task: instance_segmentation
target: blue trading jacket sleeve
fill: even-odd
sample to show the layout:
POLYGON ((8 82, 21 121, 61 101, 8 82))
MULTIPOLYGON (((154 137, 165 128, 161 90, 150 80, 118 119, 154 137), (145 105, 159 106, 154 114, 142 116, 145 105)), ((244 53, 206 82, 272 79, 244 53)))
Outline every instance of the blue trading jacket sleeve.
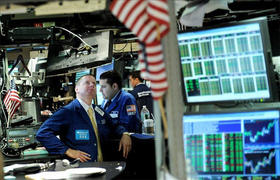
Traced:
MULTIPOLYGON (((139 132, 140 123, 139 114, 138 112, 135 98, 130 94, 129 93, 128 99, 127 97, 122 105, 122 108, 120 116, 120 125, 124 127, 127 132, 139 132), (128 110, 131 105, 134 105, 135 109, 135 112, 133 112, 128 110)), ((123 132, 125 132, 124 130, 123 132)))
POLYGON ((120 137, 121 137, 121 135, 125 132, 129 132, 127 128, 126 129, 125 125, 119 124, 118 123, 115 127, 113 132, 120 137))
POLYGON ((128 132, 127 128, 120 124, 118 119, 115 119, 111 118, 111 117, 100 105, 99 108, 102 108, 104 112, 104 118, 107 120, 108 124, 109 127, 111 132, 109 133, 112 133, 113 137, 115 136, 122 137, 120 136, 124 133, 122 132, 128 132))
POLYGON ((50 154, 64 154, 68 148, 61 140, 55 136, 60 135, 69 128, 66 126, 68 126, 70 118, 68 118, 69 114, 68 110, 62 108, 60 110, 53 114, 54 115, 44 122, 37 132, 36 137, 39 142, 47 149, 50 154))

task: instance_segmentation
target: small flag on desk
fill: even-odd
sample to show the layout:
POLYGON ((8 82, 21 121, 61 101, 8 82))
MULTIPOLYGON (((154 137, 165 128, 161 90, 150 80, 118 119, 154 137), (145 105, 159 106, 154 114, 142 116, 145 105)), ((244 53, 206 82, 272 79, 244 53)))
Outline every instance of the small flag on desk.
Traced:
POLYGON ((13 79, 12 81, 11 79, 11 86, 4 99, 4 104, 6 108, 8 115, 8 119, 12 119, 12 118, 19 107, 21 103, 21 100, 18 94, 18 91, 16 90, 16 86, 13 79))

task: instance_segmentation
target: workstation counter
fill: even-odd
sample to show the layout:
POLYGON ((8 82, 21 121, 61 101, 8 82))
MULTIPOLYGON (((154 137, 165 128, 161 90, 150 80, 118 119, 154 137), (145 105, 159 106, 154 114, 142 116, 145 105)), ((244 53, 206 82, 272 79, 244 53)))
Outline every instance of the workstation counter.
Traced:
MULTIPOLYGON (((80 163, 79 167, 100 167, 106 169, 106 173, 100 176, 93 176, 89 178, 98 179, 98 178, 105 179, 112 179, 119 176, 123 179, 140 179, 138 178, 147 179, 156 179, 155 164, 155 157, 154 136, 149 135, 137 134, 131 135, 132 141, 132 149, 129 154, 127 159, 122 158, 122 153, 118 151, 119 140, 112 141, 107 145, 106 149, 107 157, 104 162, 92 162, 80 163)), ((41 163, 54 162, 57 160, 61 160, 66 158, 65 156, 57 155, 51 155, 46 154, 42 155, 28 156, 20 158, 9 158, 5 157, 4 162, 6 166, 16 164, 41 163)), ((24 179, 24 174, 20 174, 16 176, 17 180, 24 179)))

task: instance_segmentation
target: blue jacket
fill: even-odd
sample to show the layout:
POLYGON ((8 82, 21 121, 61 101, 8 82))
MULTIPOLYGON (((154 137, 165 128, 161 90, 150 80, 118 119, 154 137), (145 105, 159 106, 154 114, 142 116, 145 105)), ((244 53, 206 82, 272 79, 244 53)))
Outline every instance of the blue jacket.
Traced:
POLYGON ((137 104, 139 113, 140 111, 140 114, 143 106, 143 105, 147 105, 146 106, 150 112, 151 113, 153 114, 153 101, 151 91, 149 87, 148 87, 144 84, 137 84, 132 91, 129 92, 135 97, 137 104))
MULTIPOLYGON (((109 106, 106 110, 106 111, 111 117, 114 124, 118 124, 117 132, 118 134, 122 134, 124 132, 139 132, 140 125, 139 112, 138 112, 135 98, 129 93, 122 90, 116 95, 116 96, 109 106)), ((105 100, 104 100, 101 106, 103 109, 107 101, 105 100)))
MULTIPOLYGON (((97 142, 93 127, 89 117, 86 112, 77 99, 75 99, 70 103, 60 109, 52 115, 49 119, 44 122, 38 131, 36 135, 37 140, 47 149, 50 154, 65 154, 66 150, 70 148, 78 150, 83 151, 91 155, 91 161, 97 161, 97 142), (60 139, 57 138, 56 135, 60 135, 60 139)), ((110 116, 104 112, 100 107, 92 105, 95 113, 101 144, 107 140, 110 135, 111 129, 113 125, 110 116)))

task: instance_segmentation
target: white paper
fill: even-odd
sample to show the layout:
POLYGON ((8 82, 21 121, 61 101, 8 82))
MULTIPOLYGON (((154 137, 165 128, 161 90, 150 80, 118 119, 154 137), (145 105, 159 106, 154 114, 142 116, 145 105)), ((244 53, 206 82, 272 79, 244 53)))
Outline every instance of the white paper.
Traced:
POLYGON ((206 9, 206 4, 202 4, 204 5, 200 5, 197 7, 192 12, 185 14, 181 16, 180 21, 183 25, 187 26, 191 26, 192 28, 192 26, 201 27, 203 25, 203 21, 206 9))
POLYGON ((209 2, 204 4, 200 4, 196 6, 190 8, 186 8, 183 13, 180 19, 180 21, 183 25, 193 27, 191 26, 202 27, 205 13, 208 13, 213 11, 217 9, 228 9, 228 2, 232 1, 230 0, 210 0, 209 2))

